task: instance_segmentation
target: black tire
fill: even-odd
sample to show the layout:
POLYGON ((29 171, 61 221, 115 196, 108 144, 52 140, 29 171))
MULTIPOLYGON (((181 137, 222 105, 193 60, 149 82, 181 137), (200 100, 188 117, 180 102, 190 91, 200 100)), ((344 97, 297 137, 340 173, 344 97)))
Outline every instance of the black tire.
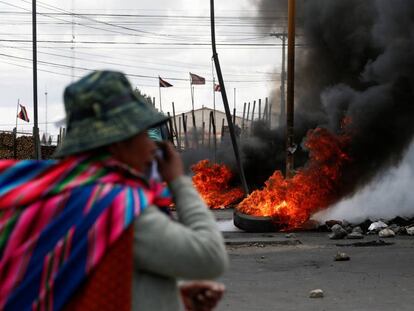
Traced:
POLYGON ((273 232, 277 232, 281 230, 282 226, 276 222, 270 217, 253 216, 241 213, 235 208, 233 218, 233 222, 236 227, 247 232, 256 233, 273 232))

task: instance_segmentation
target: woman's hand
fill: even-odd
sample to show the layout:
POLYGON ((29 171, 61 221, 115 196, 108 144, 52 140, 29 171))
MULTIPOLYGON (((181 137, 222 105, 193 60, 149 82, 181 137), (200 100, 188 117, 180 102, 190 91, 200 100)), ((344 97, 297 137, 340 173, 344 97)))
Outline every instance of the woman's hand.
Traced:
POLYGON ((186 311, 210 311, 214 309, 221 298, 225 290, 224 284, 212 281, 193 281, 189 282, 186 282, 180 285, 180 290, 182 298, 186 311))
POLYGON ((182 161, 180 156, 173 146, 170 142, 163 141, 158 144, 163 153, 163 156, 157 156, 157 160, 158 164, 159 172, 163 180, 168 183, 172 181, 176 178, 180 176, 184 175, 184 170, 182 161))

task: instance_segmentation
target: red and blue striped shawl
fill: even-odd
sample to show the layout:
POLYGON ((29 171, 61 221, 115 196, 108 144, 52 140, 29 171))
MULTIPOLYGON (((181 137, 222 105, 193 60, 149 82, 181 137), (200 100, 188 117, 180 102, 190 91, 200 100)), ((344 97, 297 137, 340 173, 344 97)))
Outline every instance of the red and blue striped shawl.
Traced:
POLYGON ((61 161, 23 161, 3 160, 0 164, 0 310, 57 310, 61 309, 88 274, 100 261, 107 250, 121 235, 141 212, 149 205, 168 206, 171 202, 168 190, 160 183, 146 181, 135 172, 112 159, 107 155, 85 155, 71 157, 61 161))

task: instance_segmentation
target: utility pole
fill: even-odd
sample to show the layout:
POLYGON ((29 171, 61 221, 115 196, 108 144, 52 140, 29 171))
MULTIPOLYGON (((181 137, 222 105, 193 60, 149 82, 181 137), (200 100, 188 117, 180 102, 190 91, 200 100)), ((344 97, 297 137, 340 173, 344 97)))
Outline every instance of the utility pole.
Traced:
POLYGON ((278 38, 282 40, 282 67, 281 74, 280 95, 280 109, 279 126, 283 126, 285 122, 286 114, 286 96, 285 92, 286 86, 285 88, 286 80, 286 44, 287 36, 286 31, 283 31, 283 33, 273 33, 269 36, 273 36, 278 38))
POLYGON ((294 152, 296 151, 296 147, 294 143, 294 85, 295 77, 294 79, 295 61, 295 34, 296 0, 288 0, 288 70, 287 93, 286 127, 286 177, 289 178, 293 177, 294 173, 294 152))
POLYGON ((282 69, 281 76, 280 97, 281 95, 280 103, 281 107, 280 108, 280 119, 279 123, 281 127, 284 123, 286 111, 285 109, 286 105, 285 89, 286 75, 285 62, 286 56, 285 52, 286 48, 286 41, 287 37, 285 32, 284 31, 282 38, 282 69))
POLYGON ((45 95, 45 133, 47 136, 48 128, 48 96, 47 98, 48 94, 47 90, 46 88, 45 95))
POLYGON ((71 30, 72 34, 71 49, 72 53, 71 58, 71 76, 72 82, 74 82, 75 70, 75 34, 74 13, 74 0, 72 0, 71 3, 72 18, 71 23, 71 30))
POLYGON ((241 160, 233 123, 225 88, 224 81, 222 74, 218 56, 216 47, 215 32, 215 23, 214 4, 214 0, 210 0, 210 6, 211 28, 211 34, 212 46, 213 58, 221 91, 222 98, 225 111, 231 139, 236 160, 240 177, 245 194, 248 195, 249 191, 246 180, 241 160))
POLYGON ((34 139, 35 159, 40 161, 40 143, 39 139, 38 116, 38 111, 37 76, 37 31, 36 8, 36 0, 32 0, 32 33, 33 55, 33 100, 34 120, 33 135, 34 139))
POLYGON ((233 110, 237 109, 236 108, 236 88, 234 88, 234 101, 233 110))

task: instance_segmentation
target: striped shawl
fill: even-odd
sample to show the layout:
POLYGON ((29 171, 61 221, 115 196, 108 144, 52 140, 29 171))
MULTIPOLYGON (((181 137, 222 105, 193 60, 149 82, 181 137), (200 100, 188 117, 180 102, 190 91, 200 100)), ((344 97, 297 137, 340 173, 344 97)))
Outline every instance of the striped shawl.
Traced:
POLYGON ((6 160, 0 161, 0 310, 60 310, 70 299, 76 290, 101 260, 110 247, 132 223, 134 219, 149 205, 167 206, 170 202, 168 190, 159 183, 147 181, 129 168, 110 158, 108 154, 100 155, 73 156, 61 161, 20 161, 6 160))

